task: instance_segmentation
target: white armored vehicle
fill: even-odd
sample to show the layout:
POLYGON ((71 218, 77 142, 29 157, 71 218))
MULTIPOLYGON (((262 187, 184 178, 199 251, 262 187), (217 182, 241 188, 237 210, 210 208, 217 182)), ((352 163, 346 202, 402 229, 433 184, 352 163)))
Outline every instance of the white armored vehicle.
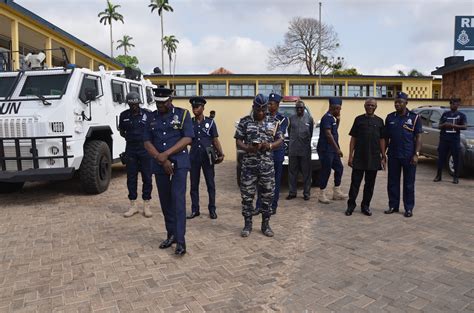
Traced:
POLYGON ((121 138, 117 126, 120 113, 129 107, 125 102, 126 93, 136 91, 141 95, 143 107, 155 111, 153 92, 154 85, 150 82, 143 80, 142 75, 131 70, 108 72, 102 68, 97 72, 82 68, 71 67, 64 68, 38 69, 12 72, 0 72, 0 194, 20 190, 26 181, 68 180, 78 171, 82 187, 86 193, 101 193, 107 189, 111 178, 111 164, 120 160, 118 155, 125 150, 125 140, 121 138))

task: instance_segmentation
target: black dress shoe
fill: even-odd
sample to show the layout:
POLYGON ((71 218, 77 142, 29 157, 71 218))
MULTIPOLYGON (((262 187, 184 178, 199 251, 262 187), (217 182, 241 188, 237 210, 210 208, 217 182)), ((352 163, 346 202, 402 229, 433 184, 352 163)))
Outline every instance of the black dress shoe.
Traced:
POLYGON ((455 184, 459 184, 459 179, 457 177, 453 177, 453 179, 452 183, 455 184))
POLYGON ((217 219, 217 215, 215 211, 211 211, 209 214, 210 219, 217 219))
POLYGON ((408 218, 413 216, 413 215, 412 211, 405 211, 404 216, 408 218))
POLYGON ((345 211, 345 215, 347 216, 351 216, 353 212, 353 210, 348 209, 345 211))
POLYGON ((302 198, 306 201, 310 199, 310 198, 311 197, 306 195, 302 198))
POLYGON ((198 216, 200 216, 200 212, 192 212, 189 216, 185 217, 188 219, 192 219, 198 216))
POLYGON ((162 249, 169 248, 174 243, 176 243, 175 237, 172 235, 169 237, 160 244, 159 248, 162 249))
POLYGON ((371 212, 370 208, 362 208, 361 210, 362 214, 366 215, 367 216, 372 216, 372 212, 371 212))
POLYGON ((296 196, 296 195, 289 194, 286 198, 286 200, 291 200, 297 197, 296 196))
POLYGON ((176 255, 181 256, 185 254, 186 252, 186 245, 183 243, 177 243, 176 247, 175 252, 176 255))
POLYGON ((398 213, 399 211, 399 209, 398 208, 394 209, 396 208, 390 208, 384 211, 385 214, 389 214, 398 213))

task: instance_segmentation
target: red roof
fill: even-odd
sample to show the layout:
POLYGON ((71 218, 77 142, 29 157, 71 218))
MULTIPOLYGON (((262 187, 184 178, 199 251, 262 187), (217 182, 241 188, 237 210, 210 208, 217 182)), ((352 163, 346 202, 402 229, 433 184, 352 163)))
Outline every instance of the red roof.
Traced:
POLYGON ((225 75, 234 74, 234 73, 222 67, 219 68, 211 72, 210 75, 225 75))

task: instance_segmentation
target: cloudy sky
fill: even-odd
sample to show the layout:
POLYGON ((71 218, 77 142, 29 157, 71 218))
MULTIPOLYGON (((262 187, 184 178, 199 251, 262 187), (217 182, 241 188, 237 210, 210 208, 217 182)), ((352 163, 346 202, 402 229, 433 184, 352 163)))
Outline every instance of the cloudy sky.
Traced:
MULTIPOLYGON (((454 19, 455 15, 474 15, 474 1, 470 0, 322 0, 322 21, 333 26, 338 34, 341 45, 335 56, 345 57, 346 66, 355 67, 363 74, 396 75, 398 68, 405 71, 415 68, 426 74, 443 64, 444 57, 453 55, 454 19)), ((179 39, 176 73, 208 73, 221 66, 235 73, 300 73, 299 68, 279 69, 270 72, 267 66, 268 50, 282 42, 290 20, 296 16, 318 18, 318 1, 298 0, 169 0, 174 12, 164 14, 164 35, 174 35, 179 39)), ((107 0, 15 0, 21 5, 105 53, 109 55, 109 27, 99 23, 97 14, 105 9, 107 0)), ((152 14, 148 8, 149 0, 111 0, 115 4, 122 5, 117 11, 123 15, 125 23, 114 23, 114 41, 126 34, 133 37, 134 47, 130 53, 138 57, 142 71, 148 73, 156 66, 161 66, 160 45, 160 20, 156 11, 152 14)), ((462 52, 467 58, 474 59, 474 52, 462 52)), ((165 60, 166 72, 168 66, 165 60)))

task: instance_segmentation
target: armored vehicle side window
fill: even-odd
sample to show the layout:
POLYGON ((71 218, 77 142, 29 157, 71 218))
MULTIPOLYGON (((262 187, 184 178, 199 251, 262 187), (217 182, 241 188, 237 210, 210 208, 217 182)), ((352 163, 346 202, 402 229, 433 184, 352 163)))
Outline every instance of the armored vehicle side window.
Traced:
POLYGON ((57 74, 53 75, 28 75, 20 93, 20 97, 29 96, 33 96, 56 97, 60 97, 64 94, 69 78, 69 74, 57 74))
POLYGON ((154 102, 154 96, 153 89, 151 87, 147 87, 146 89, 147 103, 151 104, 152 103, 154 102))
POLYGON ((143 99, 143 95, 141 85, 133 84, 131 82, 129 88, 131 92, 134 91, 132 92, 137 92, 140 96, 140 103, 144 103, 143 99))
POLYGON ((10 93, 16 78, 16 76, 12 76, 8 77, 0 77, 0 98, 6 98, 9 94, 10 93))
POLYGON ((79 98, 83 103, 87 103, 86 91, 87 89, 91 89, 95 91, 96 99, 102 96, 103 95, 102 88, 101 78, 97 76, 91 75, 85 75, 83 79, 80 91, 79 98))
POLYGON ((127 83, 119 81, 113 80, 111 81, 112 89, 112 93, 113 101, 117 103, 123 103, 125 102, 126 84, 127 83))

